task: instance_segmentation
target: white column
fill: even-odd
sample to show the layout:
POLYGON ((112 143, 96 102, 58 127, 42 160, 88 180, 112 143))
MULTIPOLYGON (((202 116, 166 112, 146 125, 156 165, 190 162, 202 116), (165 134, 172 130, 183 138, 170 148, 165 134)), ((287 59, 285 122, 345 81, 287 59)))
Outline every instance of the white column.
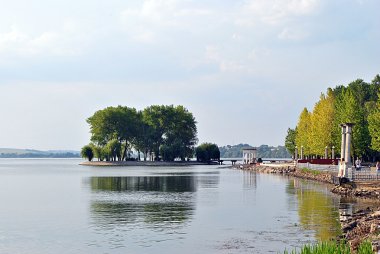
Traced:
POLYGON ((342 128, 342 133, 341 148, 341 159, 346 159, 344 158, 345 154, 346 138, 346 126, 342 124, 341 126, 342 128))
POLYGON ((346 130, 346 134, 345 151, 345 161, 348 167, 351 163, 351 141, 352 125, 347 125, 346 130))

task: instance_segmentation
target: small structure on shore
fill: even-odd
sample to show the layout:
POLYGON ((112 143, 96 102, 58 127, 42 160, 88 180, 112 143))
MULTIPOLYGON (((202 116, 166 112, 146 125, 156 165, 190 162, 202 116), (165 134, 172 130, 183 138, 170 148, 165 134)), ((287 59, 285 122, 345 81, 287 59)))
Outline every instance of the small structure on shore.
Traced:
POLYGON ((257 149, 255 148, 244 148, 243 150, 242 148, 243 156, 243 164, 251 164, 256 163, 257 157, 257 149))

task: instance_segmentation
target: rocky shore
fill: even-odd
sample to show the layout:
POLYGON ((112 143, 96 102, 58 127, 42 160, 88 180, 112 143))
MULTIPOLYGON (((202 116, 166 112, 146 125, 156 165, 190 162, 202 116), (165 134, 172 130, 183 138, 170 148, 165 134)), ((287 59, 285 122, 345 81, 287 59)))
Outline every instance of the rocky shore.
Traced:
POLYGON ((285 164, 283 165, 272 165, 274 166, 267 165, 251 166, 253 165, 247 166, 243 166, 243 168, 241 169, 255 171, 260 173, 279 174, 296 177, 299 178, 311 180, 333 184, 332 177, 335 174, 332 172, 327 172, 329 171, 324 172, 309 170, 303 170, 298 168, 293 165, 289 164, 285 164))
MULTIPOLYGON (((342 236, 341 240, 346 240, 354 251, 360 243, 366 240, 372 242, 373 249, 376 253, 380 253, 380 182, 358 182, 356 183, 348 183, 338 186, 332 185, 331 191, 344 197, 369 200, 372 202, 370 207, 352 213, 351 215, 341 216, 342 236)), ((290 164, 288 165, 279 165, 239 166, 239 169, 256 171, 260 173, 279 174, 326 183, 333 184, 333 176, 337 173, 329 172, 323 172, 298 168, 290 164)))

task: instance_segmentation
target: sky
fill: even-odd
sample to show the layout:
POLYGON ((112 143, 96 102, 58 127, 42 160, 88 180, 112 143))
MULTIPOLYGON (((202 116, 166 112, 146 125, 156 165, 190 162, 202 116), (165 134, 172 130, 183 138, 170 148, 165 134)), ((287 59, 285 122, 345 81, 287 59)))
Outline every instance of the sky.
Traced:
POLYGON ((300 113, 305 106, 310 110, 327 88, 348 83, 359 78, 369 82, 380 72, 380 0, 204 0, 200 1, 190 0, 74 0, 0 0, 0 147, 42 149, 78 149, 89 142, 90 134, 86 119, 97 110, 110 106, 124 105, 141 109, 153 104, 183 105, 193 113, 197 121, 199 142, 213 142, 219 145, 246 143, 256 146, 263 144, 283 146, 288 126, 295 128, 300 113))

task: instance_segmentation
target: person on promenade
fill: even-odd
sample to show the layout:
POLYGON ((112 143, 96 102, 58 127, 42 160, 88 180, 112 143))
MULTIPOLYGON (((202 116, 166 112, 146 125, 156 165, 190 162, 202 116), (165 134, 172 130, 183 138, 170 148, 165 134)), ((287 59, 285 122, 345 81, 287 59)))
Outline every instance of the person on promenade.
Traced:
POLYGON ((360 170, 361 168, 361 161, 358 156, 357 159, 355 162, 355 164, 356 170, 360 170))
POLYGON ((376 169, 377 173, 380 173, 380 163, 378 160, 376 164, 376 169))

